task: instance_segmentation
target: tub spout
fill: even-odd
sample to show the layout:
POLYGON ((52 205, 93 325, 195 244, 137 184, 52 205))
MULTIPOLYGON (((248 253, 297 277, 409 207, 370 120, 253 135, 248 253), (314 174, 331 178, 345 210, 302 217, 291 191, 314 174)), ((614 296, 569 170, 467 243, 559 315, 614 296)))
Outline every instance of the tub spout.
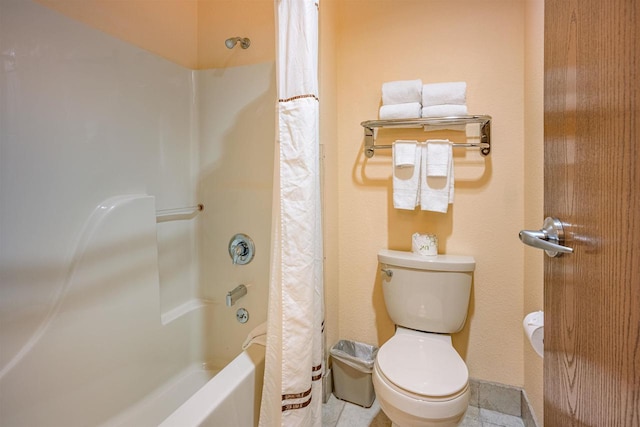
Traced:
POLYGON ((226 298, 226 305, 230 307, 231 306, 235 304, 240 298, 247 294, 247 290, 246 286, 241 284, 232 290, 227 293, 226 298))

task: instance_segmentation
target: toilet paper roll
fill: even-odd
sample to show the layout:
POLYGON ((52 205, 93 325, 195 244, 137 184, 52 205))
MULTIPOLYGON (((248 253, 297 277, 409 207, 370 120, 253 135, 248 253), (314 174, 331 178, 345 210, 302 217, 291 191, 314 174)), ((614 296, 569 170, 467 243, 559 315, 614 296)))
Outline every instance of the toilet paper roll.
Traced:
POLYGON ((543 340, 544 336, 544 315, 543 311, 536 311, 538 312, 533 312, 526 315, 523 321, 524 330, 533 348, 540 357, 544 357, 544 344, 543 340))
POLYGON ((424 234, 414 233, 412 237, 412 251, 423 256, 437 256, 438 252, 438 243, 437 236, 433 234, 424 234))

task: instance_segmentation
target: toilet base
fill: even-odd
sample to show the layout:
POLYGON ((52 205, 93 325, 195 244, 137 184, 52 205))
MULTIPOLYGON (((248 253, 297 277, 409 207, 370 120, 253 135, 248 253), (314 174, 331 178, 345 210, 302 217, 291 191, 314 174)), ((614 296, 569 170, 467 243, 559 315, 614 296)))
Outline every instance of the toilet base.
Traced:
POLYGON ((401 412, 394 408, 385 408, 385 406, 379 399, 379 404, 384 413, 392 422, 392 427, 458 427, 462 422, 466 413, 466 411, 459 415, 451 418, 443 419, 430 419, 420 418, 401 412))
MULTIPOLYGON (((415 424, 415 426, 424 427, 436 426, 441 427, 455 427, 459 426, 464 418, 464 417, 452 424, 447 421, 442 422, 444 423, 430 424, 423 424, 423 420, 418 423, 419 424, 415 424)), ((401 426, 393 422, 392 421, 391 427, 407 427, 405 426, 401 426)))
MULTIPOLYGON (((427 426, 449 427, 455 427, 459 426, 462 422, 463 418, 459 419, 461 420, 455 422, 454 424, 450 424, 446 422, 445 423, 433 424, 416 424, 416 426, 424 427, 427 426)), ((392 421, 391 427, 404 427, 406 426, 401 426, 393 422, 392 421)))
MULTIPOLYGON (((459 426, 462 422, 464 418, 466 412, 461 415, 461 416, 450 419, 440 420, 433 420, 413 418, 408 419, 403 416, 403 424, 398 424, 392 420, 391 427, 455 427, 459 426)), ((383 409, 388 418, 391 419, 391 416, 383 409)))
POLYGON ((470 392, 468 386, 458 395, 450 400, 438 402, 418 399, 400 392, 390 385, 378 369, 376 364, 372 375, 373 384, 380 407, 396 427, 456 427, 462 422, 468 408, 470 392))

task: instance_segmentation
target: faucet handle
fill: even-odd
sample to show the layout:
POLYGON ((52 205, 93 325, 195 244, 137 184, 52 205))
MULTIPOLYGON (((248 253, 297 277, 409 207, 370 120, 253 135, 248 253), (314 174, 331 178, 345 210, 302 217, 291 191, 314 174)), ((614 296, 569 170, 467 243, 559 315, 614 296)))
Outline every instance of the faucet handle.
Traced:
POLYGON ((233 264, 243 265, 249 263, 253 259, 255 251, 255 247, 251 238, 244 234, 235 234, 229 242, 229 253, 232 260, 233 264))

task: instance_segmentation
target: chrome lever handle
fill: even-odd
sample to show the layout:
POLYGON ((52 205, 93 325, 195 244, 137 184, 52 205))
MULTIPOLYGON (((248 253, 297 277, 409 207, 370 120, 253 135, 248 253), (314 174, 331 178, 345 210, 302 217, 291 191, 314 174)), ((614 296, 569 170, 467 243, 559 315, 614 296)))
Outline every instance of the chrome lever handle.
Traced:
POLYGON ((390 269, 384 269, 384 268, 380 270, 383 273, 389 278, 393 277, 393 271, 390 269))
POLYGON ((559 219, 551 217, 547 217, 544 222, 541 230, 534 231, 530 230, 523 230, 519 232, 519 237, 522 242, 530 246, 545 250, 548 256, 553 257, 559 256, 563 253, 573 253, 573 249, 562 245, 564 242, 564 231, 562 223, 559 219))
POLYGON ((553 243, 547 240, 548 236, 544 233, 540 231, 522 230, 519 234, 520 240, 527 245, 548 251, 551 251, 563 253, 572 253, 574 249, 553 243))

